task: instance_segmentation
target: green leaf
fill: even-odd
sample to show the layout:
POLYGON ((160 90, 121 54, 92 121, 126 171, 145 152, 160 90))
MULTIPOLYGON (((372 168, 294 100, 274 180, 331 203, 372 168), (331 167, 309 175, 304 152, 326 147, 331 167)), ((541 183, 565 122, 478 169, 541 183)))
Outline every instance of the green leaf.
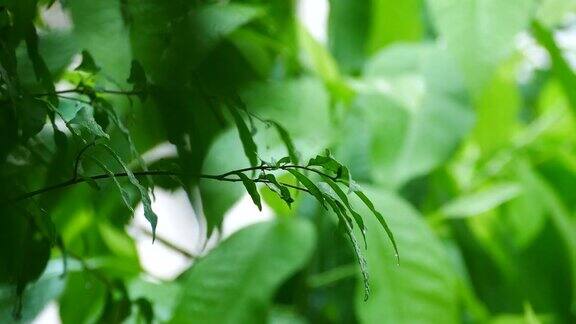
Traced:
POLYGON ((343 134, 361 133, 361 140, 343 139, 338 152, 341 161, 357 174, 362 174, 354 170, 367 170, 371 174, 363 175, 364 179, 387 185, 393 188, 399 188, 415 177, 424 175, 438 167, 452 155, 460 142, 472 128, 474 121, 474 113, 469 103, 469 99, 461 77, 450 55, 437 47, 427 44, 420 45, 399 45, 390 47, 376 55, 367 65, 364 70, 365 82, 358 85, 360 92, 349 112, 343 128, 343 134), (343 160, 342 157, 354 157, 355 160, 343 160))
POLYGON ((517 120, 519 109, 522 105, 520 93, 517 83, 517 72, 514 65, 510 64, 505 64, 497 70, 492 79, 486 86, 484 90, 476 101, 476 109, 477 115, 474 133, 474 137, 482 150, 482 154, 491 154, 509 143, 518 128, 519 124, 517 120))
POLYGON ((121 166, 128 177, 129 181, 138 189, 144 210, 144 215, 150 224, 152 229, 152 239, 154 243, 156 235, 156 229, 158 218, 154 211, 152 210, 151 201, 148 191, 140 182, 135 176, 134 174, 116 153, 107 144, 102 144, 102 145, 118 163, 121 166))
POLYGON ((55 94, 55 88, 52 75, 39 51, 39 45, 38 36, 35 28, 31 21, 26 25, 26 42, 28 55, 33 66, 34 72, 37 78, 41 83, 44 89, 49 95, 47 96, 48 100, 52 105, 57 106, 58 104, 58 98, 55 94))
POLYGON ((375 216, 379 223, 384 229, 394 249, 396 259, 399 264, 399 253, 397 244, 392 231, 388 225, 386 221, 382 215, 374 206, 372 202, 366 195, 363 191, 359 190, 355 190, 354 192, 375 216))
POLYGON ((114 183, 121 194, 122 200, 125 206, 134 214, 134 210, 133 206, 131 202, 130 195, 129 193, 120 182, 119 180, 111 170, 103 163, 95 158, 91 157, 89 158, 96 163, 101 169, 113 179, 114 183))
POLYGON ((148 88, 148 83, 146 75, 144 69, 141 64, 137 60, 133 60, 131 64, 130 74, 127 80, 127 82, 133 85, 132 91, 138 94, 138 95, 142 101, 146 100, 148 88))
POLYGON ((531 0, 512 0, 508 1, 492 0, 428 0, 434 22, 440 34, 446 41, 449 51, 454 54, 465 75, 469 88, 475 94, 481 91, 503 59, 507 58, 514 48, 514 41, 516 36, 527 27, 532 14, 535 1, 531 0))
POLYGON ((393 1, 387 0, 371 0, 371 11, 369 37, 367 41, 367 49, 369 53, 373 53, 395 42, 412 42, 420 40, 424 34, 424 23, 422 18, 423 6, 423 2, 418 0, 393 1))
POLYGON ((15 320, 13 316, 13 310, 15 302, 14 290, 13 286, 0 285, 0 317, 4 323, 10 324, 15 323, 30 323, 38 316, 48 303, 52 301, 60 295, 64 289, 66 281, 61 277, 62 269, 55 266, 55 262, 51 262, 39 279, 28 287, 24 293, 23 300, 22 311, 20 320, 15 320))
POLYGON ((66 287, 58 301, 59 305, 60 317, 63 324, 70 323, 94 323, 100 316, 105 306, 106 294, 106 286, 91 273, 81 272, 69 273, 66 278, 66 287))
MULTIPOLYGON (((341 189, 339 185, 329 178, 323 177, 326 185, 327 183, 329 186, 336 195, 340 202, 343 203, 353 217, 362 234, 365 245, 365 248, 367 248, 366 234, 366 230, 362 216, 352 207, 346 193, 341 189)), ((331 192, 327 188, 323 189, 323 186, 320 186, 324 193, 331 192)))
POLYGON ((77 71, 81 71, 89 73, 94 74, 100 71, 100 67, 96 65, 95 61, 91 55, 87 50, 83 50, 82 53, 82 60, 80 64, 74 69, 77 71))
POLYGON ((346 209, 340 202, 329 195, 327 195, 326 200, 336 215, 338 216, 339 224, 344 227, 346 233, 350 239, 353 247, 353 249, 359 264, 362 276, 363 286, 363 300, 367 301, 370 295, 370 285, 368 267, 366 259, 355 236, 352 226, 351 222, 348 217, 346 213, 346 209))
POLYGON ((402 200, 391 193, 384 190, 369 189, 367 193, 376 198, 375 205, 377 209, 388 215, 402 253, 402 264, 396 266, 394 253, 390 241, 377 228, 381 226, 374 218, 366 218, 367 234, 369 248, 366 252, 367 261, 370 267, 372 293, 369 301, 363 301, 363 289, 357 289, 356 310, 361 323, 461 323, 461 304, 456 274, 443 244, 432 232, 421 215, 402 200))
POLYGON ((69 124, 75 126, 81 130, 83 130, 92 136, 104 138, 109 139, 109 136, 101 127, 96 121, 91 111, 90 107, 84 106, 78 111, 73 119, 69 121, 69 124))
POLYGON ((361 68, 367 55, 368 55, 366 45, 369 34, 369 25, 366 21, 370 21, 370 11, 371 0, 331 0, 328 21, 328 44, 331 52, 338 64, 344 72, 358 72, 361 68))
POLYGON ((294 219, 283 221, 267 222, 250 226, 236 233, 199 261, 185 274, 182 283, 182 292, 170 323, 199 322, 210 324, 223 323, 255 323, 264 322, 267 312, 275 291, 286 279, 305 264, 313 250, 315 237, 313 227, 306 221, 294 219))
POLYGON ((504 203, 518 197, 521 193, 521 188, 518 184, 512 183, 496 183, 480 191, 459 197, 448 203, 441 208, 441 212, 448 217, 455 218, 474 216, 488 211, 499 206, 504 203))
POLYGON ((236 174, 242 181, 252 200, 261 212, 262 210, 261 198, 260 196, 255 182, 243 173, 241 172, 236 173, 236 174))
POLYGON ((566 59, 565 59, 561 50, 554 39, 552 32, 548 30, 536 21, 533 21, 532 28, 533 34, 538 42, 544 47, 550 56, 552 63, 552 71, 560 83, 569 102, 574 115, 576 112, 576 95, 573 90, 576 85, 576 75, 572 70, 566 59))
POLYGON ((298 27, 300 42, 304 51, 304 65, 308 67, 324 81, 335 97, 346 101, 351 97, 352 93, 348 86, 344 81, 340 73, 337 63, 328 51, 321 44, 317 42, 303 26, 298 27))
POLYGON ((41 100, 39 100, 26 96, 16 103, 16 110, 18 121, 18 125, 22 132, 21 137, 24 141, 40 132, 46 123, 48 112, 47 103, 41 100))
POLYGON ((299 161, 298 154, 298 153, 292 140, 290 135, 282 125, 277 122, 272 120, 268 120, 268 122, 272 124, 276 129, 288 152, 290 160, 297 165, 299 161))
POLYGON ((323 194, 317 186, 306 176, 300 172, 296 170, 292 169, 287 170, 297 179, 297 181, 301 183, 318 201, 325 208, 326 208, 324 196, 323 194))
MULTIPOLYGON (((129 129, 124 123, 112 105, 107 101, 101 98, 97 98, 94 104, 97 107, 102 107, 106 113, 113 122, 121 132, 124 137, 128 143, 132 157, 135 158, 138 163, 138 166, 144 171, 149 171, 146 163, 136 147, 135 143, 129 129)), ((148 180, 151 186, 153 186, 154 182, 152 178, 148 176, 148 180)))
POLYGON ((245 154, 249 161, 252 167, 256 167, 259 161, 258 156, 258 150, 251 133, 243 118, 241 116, 237 108, 231 105, 227 105, 236 125, 240 139, 241 139, 245 154))
POLYGON ((132 56, 130 43, 131 39, 127 26, 122 19, 121 6, 116 0, 88 1, 87 0, 78 0, 74 1, 68 1, 65 6, 73 22, 73 30, 74 40, 79 48, 88 51, 101 68, 104 73, 98 75, 102 77, 105 75, 115 80, 124 80, 130 69, 130 63, 132 56))
POLYGON ((294 201, 294 200, 291 196, 290 191, 287 187, 278 182, 277 178, 272 174, 268 173, 268 174, 261 175, 260 177, 265 179, 273 185, 274 187, 278 189, 279 193, 281 199, 285 201, 289 208, 294 201))
POLYGON ((307 166, 320 166, 325 170, 334 174, 337 179, 342 179, 346 183, 349 188, 349 190, 351 193, 354 182, 348 168, 336 160, 332 156, 328 150, 325 155, 318 155, 314 158, 310 159, 307 166))

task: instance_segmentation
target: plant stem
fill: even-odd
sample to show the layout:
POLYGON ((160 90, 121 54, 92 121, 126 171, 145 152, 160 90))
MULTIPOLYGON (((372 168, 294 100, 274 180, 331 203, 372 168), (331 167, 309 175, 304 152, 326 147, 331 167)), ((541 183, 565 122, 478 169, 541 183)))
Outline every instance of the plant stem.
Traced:
MULTIPOLYGON (((31 198, 54 190, 61 189, 77 184, 93 180, 109 179, 113 177, 127 177, 128 173, 124 172, 120 172, 112 174, 102 174, 86 177, 79 177, 75 171, 73 178, 63 182, 40 189, 26 193, 11 199, 7 202, 17 202, 31 198)), ((307 167, 291 165, 290 166, 276 167, 265 166, 245 168, 228 172, 220 175, 210 175, 204 174, 197 176, 202 179, 208 179, 229 182, 241 182, 241 178, 227 178, 230 176, 241 172, 245 172, 255 170, 276 170, 281 169, 285 171, 287 167, 294 168, 303 168, 312 171, 318 171, 307 167)), ((133 172, 134 176, 138 177, 147 176, 177 176, 182 175, 182 173, 164 170, 153 170, 149 171, 141 171, 133 172)), ((281 182, 281 184, 287 187, 306 192, 310 191, 305 188, 281 182)), ((252 180, 257 183, 270 183, 267 179, 254 179, 252 180)), ((319 170, 317 173, 323 174, 319 170)))

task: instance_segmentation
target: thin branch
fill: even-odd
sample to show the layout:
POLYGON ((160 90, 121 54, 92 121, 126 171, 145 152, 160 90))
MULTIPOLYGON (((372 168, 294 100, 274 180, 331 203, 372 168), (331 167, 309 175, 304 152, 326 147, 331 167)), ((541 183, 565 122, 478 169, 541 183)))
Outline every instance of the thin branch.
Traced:
POLYGON ((81 160, 82 157, 85 152, 92 147, 96 145, 96 142, 93 142, 85 146, 81 149, 77 155, 75 163, 73 176, 72 179, 77 179, 78 177, 78 173, 81 160))
POLYGON ((68 100, 75 101, 86 104, 90 105, 92 103, 89 101, 78 98, 69 97, 61 95, 57 95, 57 97, 63 99, 68 100))
MULTIPOLYGON (((199 256, 192 253, 183 248, 178 246, 172 242, 160 236, 156 233, 155 237, 156 241, 158 241, 169 249, 179 253, 180 254, 185 257, 193 260, 198 258, 199 256)), ((144 227, 140 226, 136 226, 135 228, 142 233, 148 236, 152 237, 153 233, 151 231, 144 227)))
MULTIPOLYGON (((52 92, 40 93, 32 94, 32 96, 38 97, 42 97, 54 95, 58 96, 64 94, 75 93, 83 95, 87 95, 92 92, 86 90, 88 88, 80 87, 70 89, 60 90, 52 92)), ((96 88, 92 90, 96 93, 101 93, 119 95, 133 96, 134 95, 140 95, 144 93, 143 91, 128 91, 124 90, 102 89, 96 88)), ((68 97, 64 97, 62 98, 77 100, 72 98, 68 97)))
MULTIPOLYGON (((18 196, 7 201, 8 202, 18 202, 24 200, 52 191, 72 186, 76 184, 92 181, 107 179, 114 177, 127 177, 129 173, 123 172, 119 172, 112 174, 102 174, 86 177, 78 177, 76 172, 75 177, 63 182, 30 192, 18 196)), ((204 174, 197 176, 202 179, 209 179, 227 182, 241 182, 241 178, 229 178, 229 176, 241 172, 245 172, 255 170, 278 170, 287 167, 295 168, 297 167, 312 170, 311 168, 291 165, 292 166, 274 167, 269 167, 265 166, 246 168, 228 172, 220 175, 208 175, 204 174)), ((182 175, 182 173, 173 171, 163 170, 152 170, 150 171, 141 171, 133 172, 134 176, 138 177, 149 176, 177 176, 182 175)), ((308 189, 290 184, 282 182, 280 183, 284 186, 309 193, 308 189)), ((257 183, 271 183, 267 180, 258 178, 251 180, 257 183)), ((83 149, 89 148, 91 146, 89 145, 83 149)))

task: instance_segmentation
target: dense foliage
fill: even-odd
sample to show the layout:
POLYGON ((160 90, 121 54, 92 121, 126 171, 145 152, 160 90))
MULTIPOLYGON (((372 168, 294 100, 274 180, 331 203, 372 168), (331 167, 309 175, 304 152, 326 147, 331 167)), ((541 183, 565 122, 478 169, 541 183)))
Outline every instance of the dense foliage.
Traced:
POLYGON ((576 123, 576 77, 555 32, 572 26, 568 13, 576 9, 572 0, 330 0, 327 45, 320 43, 297 21, 295 1, 75 0, 0 0, 0 322, 32 321, 47 303, 56 300, 62 323, 170 322, 175 323, 337 323, 576 322, 576 206, 572 200, 576 182, 576 123), (153 210, 154 190, 183 190, 202 225, 202 240, 219 239, 224 216, 245 193, 260 210, 267 205, 275 215, 274 220, 246 227, 209 249, 173 282, 154 278, 142 268, 133 238, 127 232, 139 203, 150 226, 150 244, 171 244, 155 232, 166 221, 153 210), (532 63, 534 50, 548 58, 543 66, 532 63), (168 145, 176 154, 153 155, 156 148, 168 145))

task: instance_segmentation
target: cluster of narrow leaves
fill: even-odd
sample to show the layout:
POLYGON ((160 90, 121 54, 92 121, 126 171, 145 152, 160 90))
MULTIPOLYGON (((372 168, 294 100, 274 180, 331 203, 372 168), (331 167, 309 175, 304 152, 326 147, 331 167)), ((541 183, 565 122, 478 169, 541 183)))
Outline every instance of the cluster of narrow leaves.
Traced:
MULTIPOLYGON (((102 70, 89 52, 84 49, 81 62, 75 69, 75 78, 81 79, 74 88, 57 91, 53 86, 45 87, 46 92, 27 95, 28 100, 39 106, 34 108, 42 111, 34 128, 22 130, 26 139, 37 134, 43 126, 43 116, 49 116, 55 137, 67 137, 57 126, 58 119, 62 121, 74 140, 81 148, 76 156, 72 178, 56 185, 20 195, 10 200, 17 202, 57 189, 87 182, 98 191, 100 179, 112 179, 120 194, 122 201, 132 214, 134 213, 134 200, 129 190, 119 178, 127 178, 137 193, 137 200, 142 202, 144 214, 152 229, 152 239, 155 239, 158 218, 152 208, 151 189, 152 181, 143 181, 144 176, 157 175, 181 175, 177 171, 148 169, 136 147, 128 129, 106 96, 112 95, 137 96, 144 102, 151 87, 142 66, 136 61, 132 61, 131 72, 126 81, 134 86, 131 91, 99 89, 90 80, 102 70), (118 129, 129 145, 131 158, 137 161, 141 171, 135 172, 129 167, 127 161, 110 146, 110 136, 106 130, 112 124, 118 129), (95 151, 109 156, 117 165, 111 166, 100 160, 95 151), (74 105, 73 111, 63 111, 58 100, 71 101, 74 105), (101 170, 102 174, 91 175, 91 165, 101 170)), ((363 275, 366 300, 369 294, 368 272, 366 262, 353 228, 358 227, 366 248, 366 228, 362 217, 355 209, 347 196, 353 193, 371 210, 385 230, 397 251, 393 236, 383 217, 374 207, 372 203, 353 180, 347 168, 336 160, 327 152, 312 159, 306 165, 300 165, 299 156, 287 130, 279 123, 273 120, 265 120, 251 113, 239 97, 234 96, 225 103, 236 127, 245 153, 251 166, 243 169, 233 170, 221 175, 192 175, 199 178, 207 178, 219 181, 241 181, 255 204, 262 210, 262 202, 257 184, 263 184, 278 195, 289 207, 293 203, 295 190, 310 193, 326 210, 331 209, 337 217, 342 232, 350 238, 363 275), (258 156, 258 148, 253 138, 255 132, 254 119, 274 128, 285 145, 288 156, 272 162, 262 161, 258 156), (290 173, 300 185, 293 185, 279 181, 277 177, 278 172, 290 173)), ((9 100, 15 100, 18 90, 13 87, 9 75, 5 74, 3 80, 6 86, 2 88, 9 100)), ((19 284, 23 287, 35 278, 26 278, 19 284)), ((40 60, 32 49, 30 54, 32 60, 40 60)), ((38 72, 41 77, 42 66, 39 62, 38 72)), ((57 143, 66 141, 56 139, 57 143)), ((24 293, 21 287, 19 294, 24 293)), ((29 47, 35 47, 32 42, 29 47)))

